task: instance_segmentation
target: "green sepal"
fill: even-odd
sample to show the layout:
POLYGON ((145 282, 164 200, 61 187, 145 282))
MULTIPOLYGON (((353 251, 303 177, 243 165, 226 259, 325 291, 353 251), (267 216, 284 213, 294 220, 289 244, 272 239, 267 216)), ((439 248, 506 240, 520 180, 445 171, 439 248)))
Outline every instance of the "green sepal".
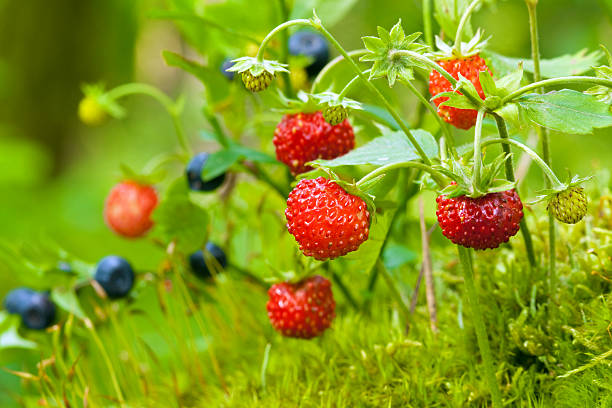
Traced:
POLYGON ((126 117, 126 110, 114 100, 107 95, 104 84, 100 83, 97 84, 85 84, 81 86, 82 91, 86 97, 91 97, 96 101, 100 108, 114 118, 119 119, 126 117))
POLYGON ((165 170, 160 169, 154 170, 148 173, 140 172, 142 173, 137 172, 130 167, 124 163, 120 163, 120 168, 122 176, 122 180, 127 180, 136 182, 142 185, 151 185, 156 184, 160 182, 165 178, 166 174, 165 170))
POLYGON ((297 99, 292 99, 288 98, 279 90, 277 95, 281 104, 284 107, 272 109, 275 111, 286 114, 301 113, 310 113, 320 111, 327 107, 340 106, 348 110, 363 110, 362 104, 354 100, 347 98, 340 99, 338 94, 328 91, 313 94, 302 91, 298 91, 297 99))
POLYGON ((435 37, 435 43, 438 50, 430 55, 437 60, 442 60, 460 58, 464 58, 478 54, 485 48, 490 37, 483 39, 483 32, 480 28, 473 37, 467 42, 461 42, 460 49, 458 50, 447 44, 438 36, 435 37))
POLYGON ((579 186, 593 178, 593 176, 583 177, 581 178, 576 175, 572 176, 568 174, 566 181, 561 184, 557 186, 553 186, 547 189, 541 190, 537 193, 541 195, 539 195, 532 201, 527 204, 531 205, 539 203, 543 201, 548 200, 559 193, 567 190, 571 188, 579 186))
MULTIPOLYGON (((607 104, 612 106, 612 88, 605 86, 601 85, 597 85, 586 90, 585 93, 595 96, 599 101, 607 104)), ((601 47, 605 53, 607 57, 608 62, 608 66, 593 67, 598 78, 602 78, 612 80, 612 56, 609 51, 605 46, 601 45, 601 47)))
POLYGON ((472 109, 477 110, 481 107, 474 104, 471 100, 481 100, 481 98, 472 82, 460 74, 458 74, 458 81, 454 91, 450 92, 445 92, 438 94, 431 98, 433 100, 445 96, 449 98, 447 101, 442 102, 439 106, 446 106, 464 109, 472 109), (464 94, 457 93, 459 88, 464 94), (472 96, 469 99, 465 94, 472 96))
POLYGON ((414 67, 425 69, 428 67, 418 60, 405 55, 391 54, 395 51, 406 50, 421 54, 429 48, 427 46, 416 42, 422 33, 416 33, 406 36, 401 26, 401 18, 396 25, 395 24, 389 32, 380 26, 377 28, 379 37, 369 36, 362 37, 363 42, 368 52, 361 57, 359 61, 373 62, 370 72, 369 79, 382 78, 387 78, 390 88, 394 85, 397 80, 408 82, 414 79, 414 67))
POLYGON ((242 57, 231 61, 235 64, 230 68, 226 70, 229 72, 233 72, 242 73, 248 71, 255 77, 260 76, 263 72, 267 72, 273 75, 280 72, 289 72, 288 65, 272 60, 265 60, 260 61, 255 57, 242 57))

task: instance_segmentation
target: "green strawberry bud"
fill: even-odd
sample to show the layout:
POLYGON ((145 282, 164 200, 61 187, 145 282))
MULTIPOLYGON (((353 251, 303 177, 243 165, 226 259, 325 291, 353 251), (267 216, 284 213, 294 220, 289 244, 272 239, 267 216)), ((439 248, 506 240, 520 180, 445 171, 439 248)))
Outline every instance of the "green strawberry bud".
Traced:
POLYGON ((551 212, 558 221, 568 224, 575 224, 583 219, 587 212, 587 198, 582 187, 572 187, 553 196, 548 203, 547 210, 551 212))
POLYGON ((255 76, 249 71, 243 71, 242 74, 242 79, 245 86, 249 91, 254 92, 259 92, 264 90, 269 87, 274 77, 274 75, 264 70, 260 75, 255 76))
POLYGON ((324 118, 326 122, 333 126, 337 125, 343 122, 347 118, 348 114, 347 109, 340 105, 335 106, 329 106, 324 109, 322 113, 324 118))

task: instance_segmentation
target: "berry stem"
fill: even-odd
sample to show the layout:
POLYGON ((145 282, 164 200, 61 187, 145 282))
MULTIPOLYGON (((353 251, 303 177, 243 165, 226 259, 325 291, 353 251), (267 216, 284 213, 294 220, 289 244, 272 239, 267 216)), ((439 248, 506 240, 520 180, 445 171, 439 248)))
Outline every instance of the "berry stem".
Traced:
POLYGON ((465 287, 469 303, 471 307, 472 317, 483 362, 485 374, 490 390, 493 404, 493 408, 502 408, 503 406, 500 390, 496 380, 494 364, 487 333, 477 292, 474 281, 474 273, 472 261, 472 253, 470 249, 457 245, 458 252, 464 275, 465 287))
POLYGON ((368 181, 373 179, 391 170, 402 168, 414 168, 426 171, 426 172, 430 173, 435 182, 441 187, 445 186, 444 176, 430 166, 419 162, 414 161, 405 162, 393 163, 382 166, 374 170, 367 174, 359 180, 356 184, 358 187, 361 186, 368 181))
MULTIPOLYGON (((316 89, 320 86, 320 84, 330 71, 337 65, 345 59, 344 55, 339 55, 328 63, 323 68, 314 79, 312 84, 310 93, 315 93, 316 89)), ((350 57, 355 57, 363 55, 368 52, 366 49, 360 49, 347 52, 350 57)))
POLYGON ((258 52, 256 56, 258 62, 263 62, 265 50, 273 36, 285 29, 292 26, 297 25, 304 25, 313 26, 312 20, 304 19, 296 19, 294 20, 287 21, 277 26, 271 31, 268 33, 261 43, 258 52))
POLYGON ((457 156, 453 136, 448 127, 437 112, 437 110, 418 90, 410 81, 404 83, 409 89, 419 100, 432 114, 437 121, 441 129, 444 134, 444 138, 446 141, 446 145, 450 148, 452 153, 455 158, 457 156))
POLYGON ((473 167, 472 181, 474 193, 480 190, 479 188, 481 179, 482 157, 482 128, 485 111, 483 108, 478 111, 475 128, 474 146, 473 167))
POLYGON ((354 309, 357 311, 359 310, 359 306, 357 302, 347 286, 343 282, 338 274, 334 271, 331 272, 331 277, 336 286, 338 287, 344 296, 354 309))
MULTIPOLYGON (((356 76, 349 81, 338 95, 338 101, 342 101, 345 96, 355 83, 361 79, 361 77, 360 76, 356 76)), ((366 73, 370 71, 371 70, 367 70, 363 72, 366 73)))
POLYGON ((579 85, 600 85, 612 88, 612 80, 604 78, 585 76, 572 76, 570 77, 563 77, 541 80, 522 87, 506 96, 502 100, 502 106, 516 99, 525 93, 545 87, 550 86, 579 85))
MULTIPOLYGON (((392 58, 396 55, 405 56, 417 60, 421 62, 431 69, 435 70, 451 83, 452 87, 457 91, 461 91, 464 87, 460 85, 457 89, 458 84, 458 80, 454 78, 451 74, 438 64, 436 62, 425 56, 412 51, 406 50, 394 50, 389 52, 389 58, 392 58)), ((462 94, 468 98, 476 107, 480 108, 484 106, 484 101, 479 98, 475 98, 471 96, 468 92, 462 92, 462 94)))
POLYGON ((470 16, 474 10, 479 4, 481 0, 474 0, 468 7, 463 14, 458 26, 455 38, 453 50, 457 55, 461 55, 461 41, 463 36, 463 32, 466 25, 468 21, 470 16))
POLYGON ((312 22, 312 26, 324 35, 336 49, 340 52, 353 68, 355 72, 362 80, 368 89, 376 96, 399 125, 401 129, 406 135, 415 149, 418 153, 422 161, 427 165, 431 165, 431 162, 421 147, 418 143, 401 117, 388 101, 377 87, 372 84, 361 70, 357 64, 335 38, 322 24, 317 17, 316 20, 312 22))
POLYGON ((380 257, 376 264, 376 268, 385 281, 391 293, 392 298, 397 302, 400 312, 403 316, 407 324, 411 317, 410 311, 403 299, 400 292, 394 282, 392 277, 389 273, 380 257))
MULTIPOLYGON (((522 234, 526 249, 528 260, 532 268, 536 266, 535 252, 533 246, 532 238, 525 217, 523 217, 520 222, 520 229, 522 234)), ((513 182, 517 180, 514 173, 513 160, 511 154, 510 145, 507 143, 502 143, 502 148, 504 152, 508 157, 505 162, 505 173, 508 180, 513 182)), ((509 140, 509 137, 505 121, 502 117, 496 114, 492 114, 495 118, 500 138, 504 140, 509 140)))
MULTIPOLYGON (((529 17, 531 46, 533 65, 534 63, 534 83, 541 82, 540 63, 539 38, 537 20, 537 1, 530 0, 526 0, 529 17)), ((555 220, 553 214, 549 212, 549 261, 548 266, 549 284, 554 281, 556 257, 556 239, 555 220)), ((544 162, 549 166, 551 165, 550 144, 548 130, 537 126, 536 130, 541 141, 543 158, 544 162)), ((535 92, 543 93, 544 87, 538 87, 535 92)))
POLYGON ((264 391, 265 393, 267 384, 266 381, 266 374, 269 361, 269 357, 271 349, 271 343, 267 343, 267 344, 264 351, 264 356, 262 364, 260 374, 260 378, 263 392, 264 391))
POLYGON ((431 0, 423 0, 422 2, 423 20, 425 41, 427 45, 432 49, 434 45, 434 41, 432 23, 431 0))
POLYGON ((556 176, 552 170, 536 152, 531 149, 527 146, 515 140, 511 139, 506 139, 499 138, 495 139, 489 139, 482 143, 481 148, 495 143, 510 144, 522 149, 525 153, 529 155, 534 162, 539 165, 542 170, 545 174, 552 185, 553 188, 563 188, 563 184, 556 176))
MULTIPOLYGON (((288 60, 289 51, 288 50, 288 42, 289 38, 287 30, 283 30, 281 37, 281 42, 280 63, 286 64, 288 60)), ((290 78, 289 72, 282 72, 282 74, 284 81, 285 92, 288 97, 291 98, 293 97, 294 93, 290 78)), ((281 21, 286 21, 289 17, 289 11, 285 0, 278 0, 278 3, 281 21)))
POLYGON ((186 139, 180 119, 180 110, 177 102, 174 101, 163 92, 157 88, 148 84, 138 83, 129 83, 117 87, 109 91, 104 95, 111 100, 116 100, 128 95, 139 94, 149 96, 158 101, 166 110, 171 117, 179 143, 184 152, 189 156, 191 156, 191 149, 186 139))

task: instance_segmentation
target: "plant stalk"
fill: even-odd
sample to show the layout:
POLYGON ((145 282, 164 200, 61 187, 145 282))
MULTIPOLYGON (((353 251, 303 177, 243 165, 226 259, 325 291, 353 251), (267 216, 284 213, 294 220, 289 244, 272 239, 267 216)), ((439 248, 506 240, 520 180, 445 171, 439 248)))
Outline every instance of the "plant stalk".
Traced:
MULTIPOLYGON (((317 89, 322 81, 331 70, 333 68, 345 59, 344 55, 339 55, 327 64, 323 68, 318 74, 313 81, 311 88, 311 93, 315 93, 317 89)), ((347 52, 347 54, 352 57, 357 57, 363 55, 369 51, 365 49, 359 49, 351 51, 347 52)))
POLYGON ((397 303, 401 313, 407 324, 411 318, 410 311, 393 280, 393 279, 386 268, 382 260, 379 258, 377 261, 376 266, 378 273, 382 276, 386 283, 390 291, 393 298, 397 303))
POLYGON ((545 87, 572 85, 600 85, 612 88, 612 80, 604 78, 585 76, 573 76, 569 77, 563 77, 540 80, 522 87, 506 96, 502 99, 501 106, 516 99, 525 93, 545 87))
POLYGON ((503 408, 502 398, 495 374, 494 364, 489 342, 476 287, 474 281, 474 274, 472 262, 472 254, 470 249, 461 246, 457 246, 460 260, 463 269, 466 291, 471 310, 478 343, 483 362, 485 374, 490 390, 493 404, 493 408, 503 408))
MULTIPOLYGON (((281 43, 280 62, 287 65, 289 51, 288 50, 288 44, 289 38, 287 30, 283 30, 281 36, 281 43)), ((293 97, 294 93, 289 72, 282 72, 282 76, 284 80, 285 93, 289 98, 293 97)), ((280 13, 281 21, 286 21, 289 16, 289 11, 285 0, 278 0, 279 9, 280 13)))
POLYGON ((453 50, 460 54, 461 48, 461 42, 464 28, 468 21, 470 16, 474 10, 481 0, 474 0, 468 7, 465 11, 462 17, 458 26, 455 38, 453 50))
POLYGON ((433 30, 432 25, 432 11, 431 13, 432 1, 430 0, 423 0, 422 3, 423 19, 425 42, 429 47, 433 48, 434 44, 433 30))
POLYGON ((482 135, 482 127, 485 111, 482 109, 478 111, 476 123, 475 128, 474 147, 473 166, 473 176, 472 180, 474 189, 478 191, 481 179, 482 155, 482 149, 481 145, 482 135))

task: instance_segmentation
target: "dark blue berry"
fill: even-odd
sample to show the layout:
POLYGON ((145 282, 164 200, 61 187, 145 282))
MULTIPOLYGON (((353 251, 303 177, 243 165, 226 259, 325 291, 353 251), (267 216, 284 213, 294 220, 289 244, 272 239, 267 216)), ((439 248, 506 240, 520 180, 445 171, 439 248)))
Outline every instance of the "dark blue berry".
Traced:
POLYGON ((232 67, 233 67, 234 63, 232 62, 232 58, 225 58, 222 63, 220 69, 222 73, 229 81, 233 80, 235 76, 235 72, 228 71, 226 70, 232 67))
POLYGON ((44 329, 52 325, 55 318, 56 310, 54 303, 49 298, 48 294, 44 293, 40 293, 27 288, 18 288, 8 293, 5 299, 5 308, 9 313, 21 315, 22 321, 27 328, 38 330, 44 329))
MULTIPOLYGON (((196 275, 202 278, 208 278, 212 276, 212 274, 208 267, 202 250, 199 250, 189 256, 189 261, 191 268, 196 275)), ((209 255, 213 257, 219 265, 224 269, 227 265, 227 257, 221 248, 210 242, 208 242, 205 247, 206 251, 208 252, 207 256, 209 255)), ((210 259, 208 263, 212 263, 210 259)))
POLYGON ((316 76, 323 68, 329 60, 330 54, 329 45, 326 39, 320 34, 310 31, 303 30, 295 33, 289 38, 288 48, 291 55, 300 56, 306 56, 312 58, 312 63, 305 68, 310 77, 316 76))
POLYGON ((130 264, 124 258, 113 255, 109 255, 100 260, 97 266, 94 278, 105 291, 109 298, 120 298, 126 296, 132 288, 134 283, 134 272, 130 264))
POLYGON ((205 164, 209 157, 209 153, 203 152, 196 155, 191 159, 186 168, 186 174, 188 183, 191 190, 200 191, 211 191, 216 189, 223 184, 225 177, 225 173, 222 174, 206 182, 202 180, 202 171, 205 164))

